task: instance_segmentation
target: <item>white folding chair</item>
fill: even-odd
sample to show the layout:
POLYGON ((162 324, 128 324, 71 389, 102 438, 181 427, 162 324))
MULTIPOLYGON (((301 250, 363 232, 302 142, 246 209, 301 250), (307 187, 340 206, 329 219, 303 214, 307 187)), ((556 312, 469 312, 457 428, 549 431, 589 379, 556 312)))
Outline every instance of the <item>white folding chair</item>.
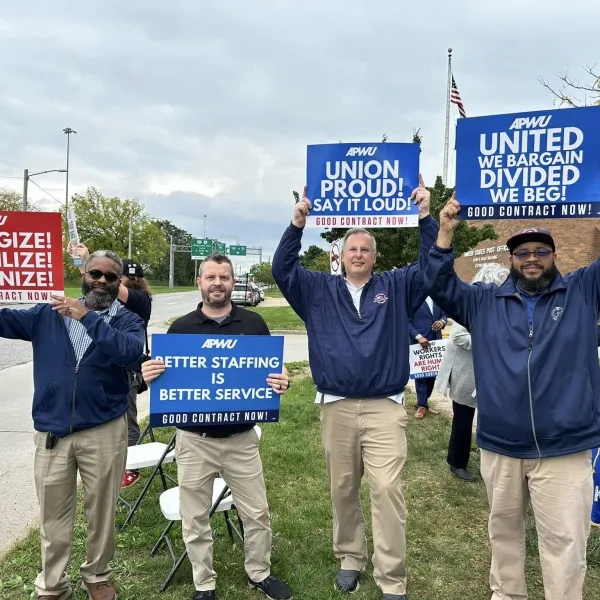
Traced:
MULTIPOLYGON (((179 486, 163 492, 159 499, 161 511, 169 522, 151 552, 151 557, 159 550, 163 543, 166 545, 172 559, 172 567, 161 587, 161 592, 165 591, 177 571, 187 556, 186 548, 179 557, 176 556, 172 543, 169 537, 169 533, 174 525, 181 520, 179 508, 179 486)), ((229 512, 233 510, 237 510, 230 490, 223 479, 219 477, 214 480, 213 488, 212 503, 209 513, 209 519, 217 512, 223 513, 228 533, 233 543, 234 533, 243 544, 244 537, 243 524, 238 512, 237 517, 239 528, 235 526, 230 517, 229 512)), ((255 430, 260 441, 262 433, 260 428, 257 424, 255 430)))
POLYGON ((148 426, 135 446, 128 446, 126 470, 131 471, 154 467, 140 494, 135 501, 129 502, 119 495, 119 501, 128 506, 128 513, 121 527, 122 530, 133 517, 156 475, 159 473, 164 490, 168 490, 167 479, 177 486, 177 481, 163 471, 163 465, 175 462, 175 432, 168 443, 156 442, 152 429, 148 426), (141 443, 147 435, 150 439, 149 443, 141 443))

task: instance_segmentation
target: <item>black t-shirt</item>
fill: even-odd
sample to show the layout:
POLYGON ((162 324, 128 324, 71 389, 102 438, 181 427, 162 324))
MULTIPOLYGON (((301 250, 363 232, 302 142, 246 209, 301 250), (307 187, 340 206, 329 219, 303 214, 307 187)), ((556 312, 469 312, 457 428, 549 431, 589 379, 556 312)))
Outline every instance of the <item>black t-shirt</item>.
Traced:
POLYGON ((139 316, 143 320, 145 328, 147 328, 151 315, 151 299, 149 295, 143 291, 130 288, 128 288, 128 296, 127 301, 123 304, 125 308, 139 316))
MULTIPOLYGON (((263 318, 257 313, 232 305, 231 313, 220 323, 206 316, 202 311, 202 303, 200 303, 196 310, 174 321, 166 333, 185 334, 241 335, 271 335, 268 327, 263 318)), ((224 437, 251 430, 256 423, 245 423, 234 425, 220 425, 189 427, 177 427, 180 429, 201 434, 206 432, 215 433, 218 427, 218 433, 224 437)))

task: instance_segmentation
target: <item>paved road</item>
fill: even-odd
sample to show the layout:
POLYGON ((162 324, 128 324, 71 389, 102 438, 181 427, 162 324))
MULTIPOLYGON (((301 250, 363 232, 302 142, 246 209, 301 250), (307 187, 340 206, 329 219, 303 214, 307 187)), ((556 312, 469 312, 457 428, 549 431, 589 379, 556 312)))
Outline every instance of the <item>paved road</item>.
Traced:
MULTIPOLYGON (((33 483, 33 445, 32 441, 33 427, 31 417, 31 400, 33 393, 31 352, 29 346, 23 346, 21 354, 16 357, 14 342, 0 339, 4 354, 1 378, 3 394, 0 398, 0 491, 0 556, 14 539, 18 539, 37 518, 38 506, 33 483)), ((150 338, 153 333, 165 333, 164 323, 168 318, 181 315, 194 309, 198 300, 198 292, 159 295, 155 298, 150 329, 150 338)), ((285 335, 285 362, 308 360, 307 339, 305 335, 285 335)), ((145 393, 139 397, 139 409, 141 416, 145 416, 148 410, 149 394, 145 393)))

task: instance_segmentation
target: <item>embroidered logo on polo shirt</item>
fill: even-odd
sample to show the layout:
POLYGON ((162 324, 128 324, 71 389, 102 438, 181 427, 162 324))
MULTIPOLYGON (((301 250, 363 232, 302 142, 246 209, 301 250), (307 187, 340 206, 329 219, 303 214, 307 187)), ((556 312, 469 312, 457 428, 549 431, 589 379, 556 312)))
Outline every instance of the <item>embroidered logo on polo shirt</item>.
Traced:
POLYGON ((552 319, 556 321, 557 321, 563 312, 563 307, 554 307, 551 312, 552 319))
POLYGON ((374 296, 374 302, 381 305, 386 303, 388 299, 388 298, 385 294, 381 293, 374 296))

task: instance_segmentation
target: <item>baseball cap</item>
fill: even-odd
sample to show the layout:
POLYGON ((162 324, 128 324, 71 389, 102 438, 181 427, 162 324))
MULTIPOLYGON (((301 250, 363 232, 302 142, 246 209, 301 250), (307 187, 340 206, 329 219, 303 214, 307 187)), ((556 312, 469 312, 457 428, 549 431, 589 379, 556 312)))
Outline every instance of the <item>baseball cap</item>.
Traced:
POLYGON ((532 242, 540 242, 549 245, 555 253, 555 244, 550 230, 543 228, 528 228, 518 232, 509 238, 506 243, 511 255, 516 248, 522 244, 532 242))
POLYGON ((138 263, 135 262, 131 259, 124 259, 123 262, 123 275, 130 277, 137 277, 144 278, 144 272, 142 266, 138 263))

